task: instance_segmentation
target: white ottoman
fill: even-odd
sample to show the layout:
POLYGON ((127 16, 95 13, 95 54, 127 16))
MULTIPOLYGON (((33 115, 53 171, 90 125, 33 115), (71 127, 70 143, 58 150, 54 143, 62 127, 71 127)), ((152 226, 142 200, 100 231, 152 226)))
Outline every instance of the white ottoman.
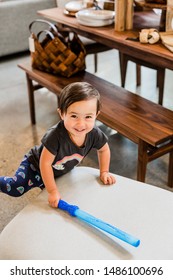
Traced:
POLYGON ((28 259, 33 260, 51 259, 70 260, 74 260, 78 259, 82 260, 117 259, 121 260, 126 259, 143 259, 147 260, 151 259, 155 260, 160 259, 173 259, 173 239, 173 222, 172 218, 173 208, 173 193, 156 187, 135 181, 117 175, 117 184, 110 186, 105 186, 101 184, 98 178, 100 172, 96 169, 83 167, 78 167, 71 172, 57 180, 58 185, 63 199, 72 204, 78 205, 81 210, 85 211, 98 218, 121 229, 128 233, 137 237, 141 240, 140 246, 136 248, 83 222, 76 218, 61 210, 52 208, 48 205, 46 189, 30 204, 23 209, 5 228, 0 236, 0 259, 3 260, 11 259, 22 260, 28 259))

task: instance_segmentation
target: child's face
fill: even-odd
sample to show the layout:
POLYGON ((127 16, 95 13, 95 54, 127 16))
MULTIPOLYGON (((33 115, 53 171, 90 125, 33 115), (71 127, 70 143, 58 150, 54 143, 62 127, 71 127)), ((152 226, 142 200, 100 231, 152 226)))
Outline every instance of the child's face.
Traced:
POLYGON ((79 136, 83 137, 89 132, 93 129, 97 115, 97 100, 96 98, 92 98, 92 99, 76 102, 71 105, 67 108, 67 112, 63 114, 60 113, 61 118, 64 120, 64 124, 66 128, 70 134, 77 137, 79 136))

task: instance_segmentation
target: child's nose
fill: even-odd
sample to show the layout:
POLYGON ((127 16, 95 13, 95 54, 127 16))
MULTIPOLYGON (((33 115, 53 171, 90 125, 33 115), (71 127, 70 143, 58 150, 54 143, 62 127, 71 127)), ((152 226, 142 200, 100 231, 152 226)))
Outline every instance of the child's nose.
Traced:
POLYGON ((84 122, 85 124, 84 119, 80 118, 79 118, 78 117, 77 125, 81 127, 84 126, 84 122))

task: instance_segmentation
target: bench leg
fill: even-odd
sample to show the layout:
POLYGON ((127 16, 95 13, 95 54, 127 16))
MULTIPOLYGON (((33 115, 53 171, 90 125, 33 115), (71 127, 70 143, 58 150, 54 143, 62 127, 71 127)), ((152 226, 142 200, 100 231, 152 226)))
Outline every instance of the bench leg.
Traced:
POLYGON ((35 116, 35 108, 34 93, 34 88, 33 83, 28 74, 26 74, 27 86, 28 91, 29 103, 30 113, 31 123, 34 125, 36 123, 35 116))
POLYGON ((146 171, 148 160, 148 154, 147 156, 148 147, 147 143, 141 140, 139 140, 138 147, 138 157, 137 174, 137 180, 143 182, 145 182, 146 171))
POLYGON ((170 152, 169 159, 169 164, 168 179, 168 186, 172 188, 173 188, 173 152, 170 152))

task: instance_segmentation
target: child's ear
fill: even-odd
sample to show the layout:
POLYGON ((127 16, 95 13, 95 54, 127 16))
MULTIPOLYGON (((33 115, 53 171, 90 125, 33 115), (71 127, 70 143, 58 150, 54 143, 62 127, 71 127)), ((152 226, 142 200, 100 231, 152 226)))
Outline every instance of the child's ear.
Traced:
POLYGON ((96 115, 96 119, 100 113, 100 111, 98 111, 96 115))
POLYGON ((61 119, 63 120, 63 116, 60 109, 58 107, 57 112, 58 112, 61 119))

